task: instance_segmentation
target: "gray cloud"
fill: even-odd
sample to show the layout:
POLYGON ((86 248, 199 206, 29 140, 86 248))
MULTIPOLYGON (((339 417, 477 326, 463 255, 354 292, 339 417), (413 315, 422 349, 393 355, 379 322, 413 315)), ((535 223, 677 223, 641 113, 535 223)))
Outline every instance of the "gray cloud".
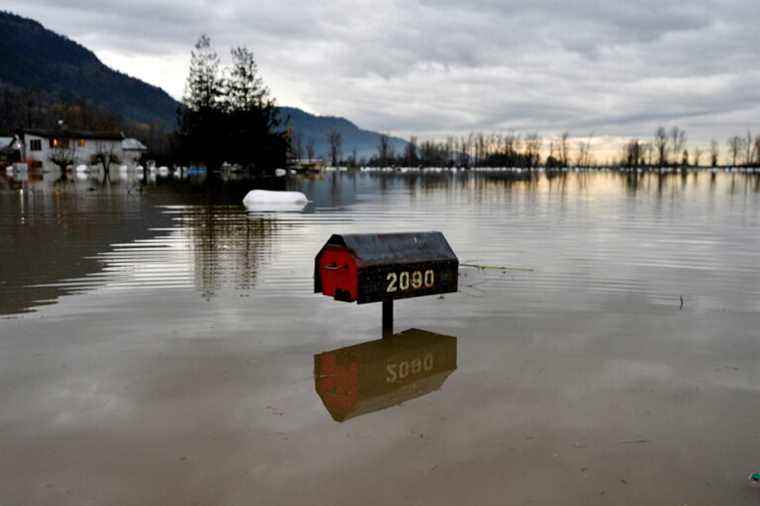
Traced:
POLYGON ((688 129, 692 140, 704 141, 713 136, 723 140, 727 135, 750 128, 759 129, 760 72, 754 69, 760 55, 760 3, 755 0, 694 0, 682 3, 647 0, 534 0, 530 1, 476 0, 466 4, 456 0, 312 1, 247 2, 240 0, 67 0, 6 0, 4 8, 33 18, 101 53, 136 61, 129 72, 179 94, 184 77, 179 70, 169 73, 156 67, 156 61, 183 63, 199 33, 209 33, 221 52, 231 45, 246 44, 256 52, 266 80, 277 95, 317 113, 345 116, 368 128, 428 136, 476 130, 518 129, 553 133, 565 130, 611 136, 649 136, 657 124, 677 124, 688 129))

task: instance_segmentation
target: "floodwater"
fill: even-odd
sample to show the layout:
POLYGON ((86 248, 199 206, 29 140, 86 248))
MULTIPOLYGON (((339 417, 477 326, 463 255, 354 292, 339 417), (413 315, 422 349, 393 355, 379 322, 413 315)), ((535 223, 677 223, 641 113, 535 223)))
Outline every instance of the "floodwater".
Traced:
POLYGON ((244 505, 758 504, 760 491, 749 487, 746 475, 760 468, 760 176, 735 173, 633 174, 606 172, 540 174, 334 173, 311 179, 297 177, 204 185, 199 180, 119 174, 104 183, 97 175, 64 182, 51 175, 0 178, 0 505, 244 505), (461 262, 490 268, 460 267, 459 293, 397 301, 395 331, 403 336, 380 342, 380 306, 347 304, 313 294, 313 257, 332 233, 442 230, 461 262), (303 191, 313 202, 302 212, 247 213, 239 202, 253 186, 303 191))

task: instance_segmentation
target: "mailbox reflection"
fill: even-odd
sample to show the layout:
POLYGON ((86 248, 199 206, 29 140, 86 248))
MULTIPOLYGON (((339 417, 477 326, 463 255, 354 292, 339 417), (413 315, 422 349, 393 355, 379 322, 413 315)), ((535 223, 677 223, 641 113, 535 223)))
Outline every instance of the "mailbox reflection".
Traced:
POLYGON ((390 337, 322 353, 314 356, 315 372, 315 388, 331 416, 339 422, 358 416, 387 408, 424 395, 439 389, 448 377, 457 367, 457 338, 417 329, 411 329, 390 337))

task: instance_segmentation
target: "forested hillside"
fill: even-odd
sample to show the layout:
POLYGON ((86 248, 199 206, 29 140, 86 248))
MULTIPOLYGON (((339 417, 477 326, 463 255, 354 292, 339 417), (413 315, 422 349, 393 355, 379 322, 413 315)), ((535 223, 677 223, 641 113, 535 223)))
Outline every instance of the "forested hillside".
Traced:
MULTIPOLYGON (((179 103, 162 89, 112 69, 103 64, 94 53, 71 39, 47 29, 36 21, 0 10, 0 121, 0 135, 24 128, 53 128, 61 119, 70 127, 88 130, 123 130, 143 140, 153 148, 160 144, 162 153, 170 149, 165 135, 175 130, 179 103)), ((281 124, 292 128, 305 156, 307 146, 312 146, 316 157, 326 157, 329 149, 327 137, 330 132, 340 133, 342 157, 347 159, 356 151, 357 159, 369 158, 376 154, 381 134, 361 129, 344 118, 312 115, 296 108, 280 107, 281 124)), ((397 154, 402 152, 406 143, 402 139, 390 138, 390 146, 397 154)))
MULTIPOLYGON (((281 117, 289 120, 289 124, 293 129, 297 137, 296 142, 300 141, 305 157, 308 145, 313 142, 315 154, 319 157, 325 157, 329 149, 327 137, 329 132, 334 131, 340 134, 342 141, 342 154, 344 159, 351 158, 355 149, 357 160, 364 158, 368 159, 376 155, 380 138, 379 133, 361 129, 353 123, 345 118, 328 116, 315 116, 296 108, 281 107, 281 117)), ((402 154, 407 143, 402 139, 390 137, 390 145, 396 154, 402 154)))

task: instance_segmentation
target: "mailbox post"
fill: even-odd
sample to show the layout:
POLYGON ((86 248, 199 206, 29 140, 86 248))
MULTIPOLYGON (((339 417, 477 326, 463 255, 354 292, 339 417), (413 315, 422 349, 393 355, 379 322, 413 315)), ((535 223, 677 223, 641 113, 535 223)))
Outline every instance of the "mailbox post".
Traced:
POLYGON ((382 334, 384 338, 393 336, 393 328, 394 312, 393 299, 387 299, 382 301, 382 334))
POLYGON ((337 234, 332 236, 315 257, 314 290, 338 301, 364 303, 382 302, 382 317, 383 337, 393 336, 393 301, 399 299, 456 292, 458 288, 458 259, 441 232, 418 232, 414 233, 371 234, 337 234))

